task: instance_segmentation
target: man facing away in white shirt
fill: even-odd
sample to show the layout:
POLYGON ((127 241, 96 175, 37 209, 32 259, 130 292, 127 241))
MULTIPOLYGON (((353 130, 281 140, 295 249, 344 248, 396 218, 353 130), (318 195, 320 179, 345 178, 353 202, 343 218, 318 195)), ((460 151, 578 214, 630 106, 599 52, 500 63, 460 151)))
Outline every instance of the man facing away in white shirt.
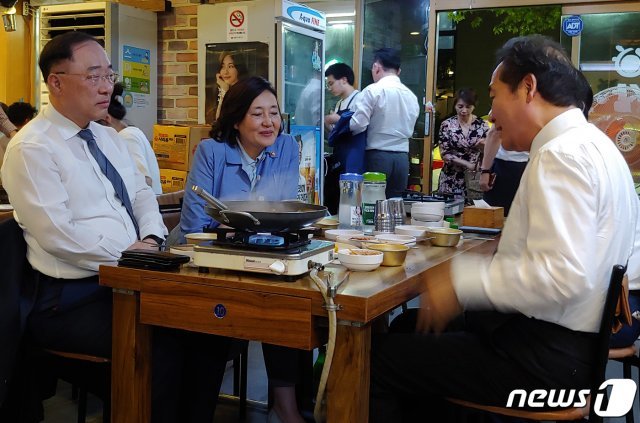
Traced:
POLYGON ((382 48, 374 52, 374 60, 371 70, 374 83, 367 86, 357 98, 353 107, 354 113, 350 121, 351 133, 357 134, 367 130, 367 141, 365 157, 366 171, 385 173, 387 177, 386 198, 401 196, 407 188, 409 169, 409 139, 412 135, 419 112, 418 98, 400 81, 400 58, 398 52, 391 48, 382 48))
POLYGON ((400 421, 393 416, 399 411, 407 419, 415 418, 401 402, 418 403, 429 410, 434 421, 444 421, 439 413, 447 406, 436 398, 448 397, 504 407, 513 389, 588 389, 593 369, 597 335, 613 265, 626 264, 633 251, 638 229, 638 200, 628 166, 614 144, 601 131, 587 122, 581 110, 590 100, 591 88, 559 45, 545 37, 536 35, 510 39, 497 54, 497 66, 490 81, 490 95, 493 101, 491 119, 502 136, 505 149, 530 152, 530 161, 524 173, 496 252, 492 257, 463 255, 442 271, 440 278, 427 281, 417 320, 417 330, 425 334, 391 333, 374 337, 372 348, 371 421, 400 421), (464 311, 464 323, 455 330, 448 324, 464 311), (434 403, 432 408, 423 406, 427 400, 434 403))

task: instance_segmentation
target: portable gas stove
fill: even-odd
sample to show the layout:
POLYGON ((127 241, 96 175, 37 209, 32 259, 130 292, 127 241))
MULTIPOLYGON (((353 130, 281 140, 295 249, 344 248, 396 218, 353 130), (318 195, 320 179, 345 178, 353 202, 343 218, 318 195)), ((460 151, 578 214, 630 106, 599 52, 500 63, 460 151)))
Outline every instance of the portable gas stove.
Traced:
POLYGON ((332 242, 310 239, 312 230, 302 229, 295 232, 286 232, 266 234, 236 230, 231 228, 215 228, 208 231, 216 233, 218 239, 194 246, 194 262, 195 266, 281 275, 292 277, 299 276, 309 272, 309 261, 328 265, 334 258, 334 246, 332 242))
POLYGON ((410 215, 411 205, 417 202, 445 202, 444 215, 447 216, 453 216, 462 212, 464 207, 464 198, 456 198, 453 194, 435 195, 437 194, 429 195, 420 192, 406 190, 402 196, 407 215, 410 215))

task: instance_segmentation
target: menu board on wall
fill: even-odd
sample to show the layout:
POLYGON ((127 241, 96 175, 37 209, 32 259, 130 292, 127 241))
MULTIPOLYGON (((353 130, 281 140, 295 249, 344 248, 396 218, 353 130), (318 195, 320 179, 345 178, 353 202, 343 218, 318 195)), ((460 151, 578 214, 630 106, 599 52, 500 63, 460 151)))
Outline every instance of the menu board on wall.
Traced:
POLYGON ((150 85, 150 50, 124 45, 123 48, 123 73, 122 77, 124 89, 123 98, 123 104, 127 107, 144 108, 149 105, 150 85))

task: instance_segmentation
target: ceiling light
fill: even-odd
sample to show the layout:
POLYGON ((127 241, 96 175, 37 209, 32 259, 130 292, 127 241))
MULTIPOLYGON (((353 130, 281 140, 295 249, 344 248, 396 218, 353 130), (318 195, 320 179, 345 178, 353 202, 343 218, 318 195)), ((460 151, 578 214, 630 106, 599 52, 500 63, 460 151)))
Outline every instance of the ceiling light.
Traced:
POLYGON ((337 20, 328 22, 330 24, 328 25, 346 24, 353 24, 354 21, 352 20, 337 20))
POLYGON ((325 65, 325 72, 327 68, 332 65, 339 62, 338 61, 337 59, 332 59, 328 61, 325 65))
POLYGON ((419 32, 413 31, 415 32, 410 32, 410 36, 411 35, 415 36, 420 34, 419 32))
POLYGON ((355 16, 355 11, 351 12, 335 13, 329 13, 325 14, 326 19, 327 18, 342 17, 348 17, 355 16))

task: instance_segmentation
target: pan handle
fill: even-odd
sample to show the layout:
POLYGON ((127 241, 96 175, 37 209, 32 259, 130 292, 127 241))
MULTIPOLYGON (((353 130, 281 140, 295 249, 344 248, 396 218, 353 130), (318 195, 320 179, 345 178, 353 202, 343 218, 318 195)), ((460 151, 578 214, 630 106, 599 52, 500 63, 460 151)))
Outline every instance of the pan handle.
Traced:
POLYGON ((229 209, 228 207, 223 203, 215 197, 207 192, 203 188, 196 185, 192 185, 191 189, 199 196, 205 200, 210 206, 221 211, 229 209))
POLYGON ((225 223, 229 223, 230 221, 229 217, 227 215, 233 216, 237 216, 251 220, 254 225, 260 225, 261 223, 260 221, 251 214, 247 212, 234 211, 228 210, 221 210, 220 209, 219 214, 223 216, 225 223))

